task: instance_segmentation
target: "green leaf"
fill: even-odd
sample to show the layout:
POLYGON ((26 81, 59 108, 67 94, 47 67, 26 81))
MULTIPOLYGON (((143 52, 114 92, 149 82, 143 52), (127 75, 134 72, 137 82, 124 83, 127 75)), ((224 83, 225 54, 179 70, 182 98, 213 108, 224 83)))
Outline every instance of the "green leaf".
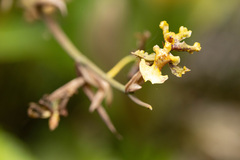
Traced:
POLYGON ((0 149, 1 147, 0 154, 0 159, 3 160, 36 160, 23 144, 19 140, 8 133, 4 132, 0 127, 0 149))

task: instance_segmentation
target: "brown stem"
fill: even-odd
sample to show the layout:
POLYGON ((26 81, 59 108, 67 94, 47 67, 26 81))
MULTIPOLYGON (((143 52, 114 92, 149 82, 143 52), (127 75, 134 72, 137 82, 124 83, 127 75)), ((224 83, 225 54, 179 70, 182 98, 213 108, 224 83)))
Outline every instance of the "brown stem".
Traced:
POLYGON ((107 74, 100 69, 86 57, 76 48, 66 35, 62 30, 58 24, 56 23, 54 19, 53 19, 49 16, 44 16, 44 20, 51 33, 52 33, 55 38, 72 59, 77 63, 79 63, 85 66, 86 66, 92 70, 102 78, 108 82, 115 88, 123 92, 125 92, 125 86, 120 83, 107 75, 107 74))

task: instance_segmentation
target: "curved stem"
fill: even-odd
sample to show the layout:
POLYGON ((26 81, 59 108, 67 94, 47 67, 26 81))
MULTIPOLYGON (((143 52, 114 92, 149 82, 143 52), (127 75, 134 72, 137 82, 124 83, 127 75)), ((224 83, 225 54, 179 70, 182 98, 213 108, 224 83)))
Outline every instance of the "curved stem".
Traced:
POLYGON ((51 33, 52 33, 55 38, 59 43, 65 50, 67 53, 75 62, 80 63, 86 66, 92 70, 102 78, 108 82, 115 88, 123 92, 125 92, 125 86, 112 78, 99 68, 86 57, 77 49, 66 35, 62 30, 59 25, 55 22, 55 20, 48 16, 44 16, 44 20, 51 33))
POLYGON ((119 61, 111 70, 107 72, 107 75, 112 78, 116 76, 124 66, 125 66, 129 63, 134 61, 137 59, 133 56, 131 55, 127 55, 129 56, 126 56, 119 61))
POLYGON ((152 106, 149 104, 142 101, 136 97, 131 94, 128 94, 128 97, 134 102, 139 105, 149 109, 152 110, 152 106))

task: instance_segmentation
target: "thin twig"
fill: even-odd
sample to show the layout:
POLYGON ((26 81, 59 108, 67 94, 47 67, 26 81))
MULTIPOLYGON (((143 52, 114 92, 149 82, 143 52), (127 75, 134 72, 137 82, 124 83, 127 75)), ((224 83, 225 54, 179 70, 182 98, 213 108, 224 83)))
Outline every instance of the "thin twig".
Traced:
POLYGON ((120 83, 109 76, 99 68, 86 57, 77 49, 66 35, 62 30, 55 20, 53 19, 49 16, 44 16, 44 20, 51 33, 52 33, 55 38, 59 43, 65 50, 68 54, 75 62, 80 63, 88 67, 92 70, 102 78, 108 82, 115 88, 123 92, 125 92, 125 86, 120 83))

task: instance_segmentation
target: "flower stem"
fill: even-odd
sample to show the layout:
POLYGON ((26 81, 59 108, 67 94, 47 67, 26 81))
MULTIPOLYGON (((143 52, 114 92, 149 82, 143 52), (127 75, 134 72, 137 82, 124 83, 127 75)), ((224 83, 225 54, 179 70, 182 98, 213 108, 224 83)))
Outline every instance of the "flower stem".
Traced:
POLYGON ((50 31, 58 42, 72 59, 76 62, 86 66, 92 70, 102 78, 111 84, 112 86, 120 91, 125 92, 125 86, 112 78, 112 77, 108 75, 92 62, 77 49, 70 40, 57 23, 56 21, 49 16, 44 16, 44 20, 46 24, 50 31))
POLYGON ((119 61, 111 70, 107 72, 107 74, 108 76, 113 78, 114 77, 119 73, 121 69, 129 63, 136 60, 137 59, 133 56, 131 55, 127 55, 129 56, 126 56, 119 61))

